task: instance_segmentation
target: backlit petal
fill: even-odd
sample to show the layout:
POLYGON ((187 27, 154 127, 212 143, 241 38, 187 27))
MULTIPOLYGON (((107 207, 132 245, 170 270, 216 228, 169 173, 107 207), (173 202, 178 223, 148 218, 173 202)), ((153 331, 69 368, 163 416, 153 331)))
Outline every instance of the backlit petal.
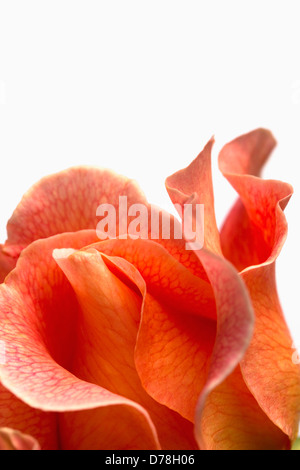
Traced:
POLYGON ((283 211, 292 193, 291 186, 280 181, 262 180, 257 177, 275 144, 275 141, 270 132, 263 129, 258 129, 235 140, 224 147, 219 156, 220 169, 241 197, 226 220, 221 235, 223 253, 239 268, 250 293, 256 316, 256 325, 253 339, 242 363, 242 371, 245 381, 261 407, 273 422, 293 440, 297 432, 300 407, 300 367, 293 363, 292 339, 288 330, 278 298, 275 277, 275 262, 285 241, 287 233, 287 224, 283 211))

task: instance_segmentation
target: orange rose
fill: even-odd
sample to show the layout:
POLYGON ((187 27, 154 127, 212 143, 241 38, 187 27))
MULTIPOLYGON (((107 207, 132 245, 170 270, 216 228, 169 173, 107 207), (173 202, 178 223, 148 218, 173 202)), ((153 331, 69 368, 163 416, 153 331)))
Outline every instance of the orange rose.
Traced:
POLYGON ((283 211, 292 193, 292 188, 287 183, 260 180, 259 173, 276 142, 268 131, 260 129, 235 140, 222 149, 219 162, 221 171, 240 195, 219 234, 215 219, 210 160, 212 140, 190 166, 167 179, 167 191, 178 209, 189 203, 193 209, 188 220, 196 226, 196 204, 204 204, 204 248, 189 251, 183 239, 132 239, 126 236, 129 221, 117 220, 119 238, 99 241, 95 230, 100 219, 95 215, 99 204, 107 203, 118 208, 120 195, 126 196, 129 204, 139 203, 150 209, 143 195, 132 181, 105 171, 92 168, 75 168, 44 179, 26 194, 7 225, 8 241, 0 248, 0 275, 5 282, 0 286, 0 310, 2 357, 0 368, 0 448, 86 449, 289 449, 297 433, 300 404, 300 368, 292 362, 292 341, 279 304, 275 282, 275 261, 286 238, 287 226, 283 211))

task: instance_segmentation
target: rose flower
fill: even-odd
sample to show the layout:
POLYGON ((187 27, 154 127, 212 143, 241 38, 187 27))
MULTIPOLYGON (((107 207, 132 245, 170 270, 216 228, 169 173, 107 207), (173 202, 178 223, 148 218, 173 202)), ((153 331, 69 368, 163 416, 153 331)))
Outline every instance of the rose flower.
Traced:
MULTIPOLYGON (((188 203, 193 210, 186 221, 197 227, 195 212, 199 204, 204 205, 203 247, 188 249, 185 240, 174 235, 136 238, 127 236, 128 222, 117 218, 118 234, 113 238, 99 241, 97 209, 100 204, 109 204, 118 209, 121 196, 126 196, 128 205, 150 206, 134 182, 105 170, 90 168, 74 168, 43 179, 26 194, 7 225, 8 237, 0 252, 0 342, 0 449, 184 449, 267 449, 289 449, 297 434, 300 405, 300 369, 292 360, 292 342, 278 299, 275 280, 275 262, 286 238, 287 224, 283 211, 292 193, 292 188, 284 182, 260 179, 259 174, 276 142, 269 131, 259 129, 230 142, 220 151, 219 162, 220 170, 240 196, 219 232, 216 225, 211 170, 211 140, 189 167, 169 177, 166 182, 167 191, 180 214, 188 203)), ((178 225, 177 219, 171 218, 172 229, 178 225)))

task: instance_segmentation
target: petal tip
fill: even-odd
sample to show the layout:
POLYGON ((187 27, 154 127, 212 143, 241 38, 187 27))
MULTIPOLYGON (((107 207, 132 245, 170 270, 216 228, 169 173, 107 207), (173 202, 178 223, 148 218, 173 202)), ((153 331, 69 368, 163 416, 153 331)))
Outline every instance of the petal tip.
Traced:
POLYGON ((72 248, 63 248, 61 249, 54 249, 52 255, 55 261, 61 260, 62 259, 66 259, 70 256, 75 253, 76 250, 72 248))

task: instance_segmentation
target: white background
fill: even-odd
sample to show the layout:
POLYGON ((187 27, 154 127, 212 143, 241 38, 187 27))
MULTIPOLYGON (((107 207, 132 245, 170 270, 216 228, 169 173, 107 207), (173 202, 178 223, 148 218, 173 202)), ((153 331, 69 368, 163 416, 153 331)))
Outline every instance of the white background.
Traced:
POLYGON ((289 237, 278 263, 278 287, 283 306, 296 343, 300 346, 299 258, 300 158, 300 50, 299 0, 223 1, 164 0, 48 1, 0 1, 0 242, 5 240, 5 224, 24 192, 41 177, 70 166, 83 164, 103 166, 137 179, 151 201, 168 209, 172 209, 163 185, 166 176, 188 164, 198 153, 213 134, 216 138, 214 161, 217 216, 220 224, 234 199, 234 193, 217 172, 217 152, 223 144, 240 134, 261 126, 271 128, 278 141, 278 146, 264 172, 265 177, 285 180, 293 184, 296 192, 286 211, 290 227, 289 237))

